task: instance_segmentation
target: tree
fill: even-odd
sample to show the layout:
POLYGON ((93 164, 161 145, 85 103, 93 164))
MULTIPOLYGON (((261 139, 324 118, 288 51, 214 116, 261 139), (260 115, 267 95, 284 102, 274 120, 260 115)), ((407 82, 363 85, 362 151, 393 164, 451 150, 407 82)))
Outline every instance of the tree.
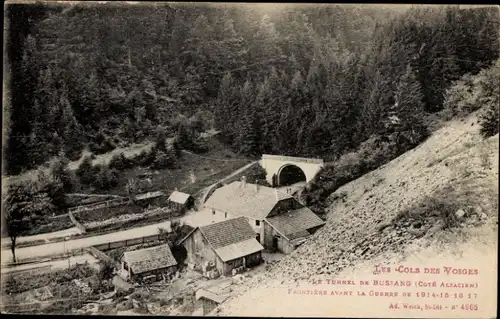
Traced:
POLYGON ((427 136, 428 131, 423 121, 424 117, 424 108, 423 95, 421 91, 420 85, 411 67, 408 66, 405 73, 401 78, 395 96, 395 103, 389 110, 386 120, 386 129, 389 134, 394 134, 398 145, 403 149, 407 147, 414 146, 427 136))
POLYGON ((38 193, 33 184, 29 183, 23 183, 19 184, 11 184, 8 189, 5 201, 6 211, 6 227, 7 233, 11 241, 11 249, 13 257, 13 261, 16 262, 15 250, 17 238, 32 227, 37 218, 42 215, 53 211, 54 207, 49 197, 46 193, 38 193))
POLYGON ((51 167, 51 174, 55 180, 61 181, 63 189, 65 193, 69 193, 73 191, 76 187, 76 182, 74 173, 68 168, 69 160, 62 153, 61 156, 56 159, 53 163, 51 167))

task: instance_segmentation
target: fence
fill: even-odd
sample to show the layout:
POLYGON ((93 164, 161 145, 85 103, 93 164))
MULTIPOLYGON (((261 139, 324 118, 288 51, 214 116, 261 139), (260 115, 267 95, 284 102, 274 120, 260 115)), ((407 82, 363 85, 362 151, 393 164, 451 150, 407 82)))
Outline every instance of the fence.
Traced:
POLYGON ((73 207, 68 209, 69 214, 70 213, 77 213, 83 211, 93 210, 101 208, 112 207, 118 206, 131 201, 130 200, 129 198, 118 198, 116 199, 109 200, 107 201, 90 204, 73 207))
POLYGON ((124 247, 143 244, 149 242, 153 241, 158 240, 161 238, 161 234, 157 234, 153 235, 137 238, 111 242, 110 242, 103 244, 92 246, 96 249, 101 251, 105 251, 122 247, 124 247))
POLYGON ((86 229, 84 225, 77 221, 75 217, 74 217, 72 212, 69 212, 68 214, 72 223, 79 229, 84 233, 86 232, 86 229))

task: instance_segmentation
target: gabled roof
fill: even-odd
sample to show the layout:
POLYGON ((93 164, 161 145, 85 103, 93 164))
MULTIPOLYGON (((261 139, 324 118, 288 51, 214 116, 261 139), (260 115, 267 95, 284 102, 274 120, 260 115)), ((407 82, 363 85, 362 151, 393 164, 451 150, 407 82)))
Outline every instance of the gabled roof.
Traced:
POLYGON ((224 262, 252 254, 263 250, 264 248, 256 239, 256 234, 245 217, 238 217, 196 228, 180 241, 180 244, 190 237, 198 228, 208 242, 211 247, 222 260, 224 262))
POLYGON ((222 295, 216 294, 210 291, 202 289, 200 289, 195 293, 196 299, 197 300, 201 299, 199 298, 204 298, 215 302, 219 304, 221 303, 229 297, 226 295, 222 295))
POLYGON ((273 228, 288 239, 292 240, 309 236, 308 230, 325 224, 323 220, 306 207, 297 209, 265 219, 273 228))
POLYGON ((137 250, 129 251, 124 252, 122 258, 123 261, 127 262, 132 271, 136 274, 142 273, 153 270, 165 268, 177 265, 177 262, 174 257, 168 245, 164 244, 163 245, 146 248, 137 250))
POLYGON ((279 201, 293 197, 276 189, 260 185, 239 182, 238 180, 216 190, 208 199, 205 204, 205 207, 229 213, 234 216, 245 216, 253 219, 260 220, 264 219, 270 212, 276 204, 279 201))
POLYGON ((175 191, 170 195, 169 200, 170 201, 181 204, 186 204, 190 196, 189 194, 177 191, 175 191))
POLYGON ((248 240, 256 237, 257 236, 245 217, 238 217, 199 227, 200 229, 212 247, 215 249, 248 240))

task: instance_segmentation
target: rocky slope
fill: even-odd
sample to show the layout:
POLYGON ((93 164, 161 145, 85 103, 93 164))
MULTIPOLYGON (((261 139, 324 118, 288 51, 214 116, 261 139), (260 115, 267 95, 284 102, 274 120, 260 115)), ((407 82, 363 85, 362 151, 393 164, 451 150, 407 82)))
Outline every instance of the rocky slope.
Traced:
POLYGON ((451 256, 467 254, 473 251, 479 253, 484 252, 485 256, 496 256, 498 210, 498 134, 484 141, 480 135, 477 116, 473 113, 467 119, 450 121, 418 147, 406 153, 380 168, 342 187, 329 197, 330 203, 327 224, 298 249, 279 262, 268 266, 265 274, 255 276, 231 299, 213 313, 223 315, 258 315, 251 311, 265 309, 263 292, 259 295, 261 288, 272 286, 275 281, 282 285, 298 281, 337 276, 341 273, 349 272, 363 264, 381 261, 395 262, 421 255, 422 259, 438 256, 444 252, 451 256))

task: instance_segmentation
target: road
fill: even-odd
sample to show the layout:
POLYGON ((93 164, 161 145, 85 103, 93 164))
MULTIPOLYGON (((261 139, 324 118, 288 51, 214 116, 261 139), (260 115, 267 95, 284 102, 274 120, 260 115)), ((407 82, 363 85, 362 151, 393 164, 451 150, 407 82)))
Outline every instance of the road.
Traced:
MULTIPOLYGON (((26 236, 20 237, 16 239, 16 243, 20 243, 31 242, 35 241, 44 240, 49 241, 47 240, 53 239, 76 235, 81 234, 81 230, 76 227, 71 228, 55 232, 46 233, 29 236, 26 236)), ((1 240, 3 245, 8 244, 10 244, 10 240, 9 238, 5 238, 1 240)))
MULTIPOLYGON (((46 244, 16 249, 16 257, 20 260, 28 258, 40 258, 55 255, 62 254, 68 251, 85 248, 101 244, 128 239, 132 239, 157 234, 159 227, 170 230, 170 221, 160 223, 107 234, 84 238, 46 244)), ((1 260, 2 264, 7 263, 12 261, 12 255, 9 249, 2 249, 1 256, 1 260)))

